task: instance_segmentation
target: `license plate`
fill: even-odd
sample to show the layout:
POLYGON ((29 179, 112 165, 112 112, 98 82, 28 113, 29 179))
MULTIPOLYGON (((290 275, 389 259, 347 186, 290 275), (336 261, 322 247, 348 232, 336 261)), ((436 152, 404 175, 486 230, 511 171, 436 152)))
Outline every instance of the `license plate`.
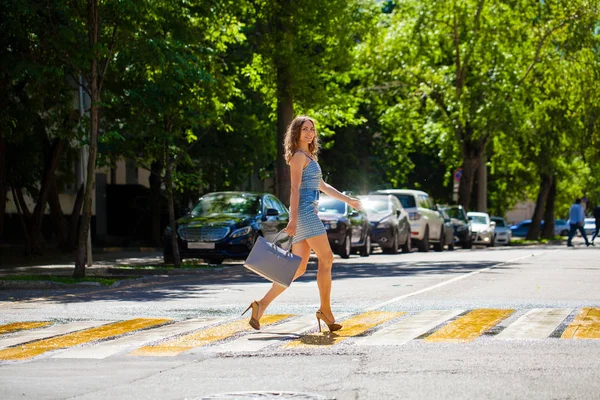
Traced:
POLYGON ((188 242, 188 248, 191 249, 215 249, 215 243, 209 242, 188 242))

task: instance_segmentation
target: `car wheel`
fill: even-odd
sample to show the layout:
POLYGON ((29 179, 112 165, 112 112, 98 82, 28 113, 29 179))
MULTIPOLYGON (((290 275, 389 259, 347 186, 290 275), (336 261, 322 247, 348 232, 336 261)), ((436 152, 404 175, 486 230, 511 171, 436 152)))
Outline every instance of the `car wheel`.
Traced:
POLYGON ((444 248, 445 244, 445 233, 442 229, 438 243, 434 243, 434 250, 437 252, 442 252, 444 248))
POLYGON ((448 250, 453 251, 455 248, 454 238, 453 237, 449 244, 448 245, 448 250))
POLYGON ((472 240, 470 235, 469 234, 468 240, 460 245, 463 247, 461 248, 466 249, 471 249, 472 247, 472 240))
POLYGON ((349 233, 345 236, 343 245, 340 248, 339 254, 342 258, 346 259, 350 257, 351 249, 351 234, 349 233))
POLYGON ((564 230, 560 232, 560 236, 568 236, 569 232, 568 230, 564 230))
POLYGON ((407 238, 405 242, 402 247, 402 252, 405 253, 410 253, 411 251, 411 240, 410 231, 407 235, 407 238))
POLYGON ((365 239, 365 243, 363 247, 361 248, 360 252, 360 256, 363 257, 367 257, 370 255, 371 251, 371 245, 370 232, 367 232, 366 238, 365 239))
POLYGON ((491 241, 488 245, 487 243, 487 247, 494 247, 495 245, 495 241, 493 237, 492 237, 491 241))
POLYGON ((418 241, 417 245, 419 252, 428 252, 429 250, 429 229, 427 226, 425 232, 423 239, 419 241, 418 241))
POLYGON ((398 236, 396 232, 394 232, 392 242, 390 246, 391 247, 383 248, 383 252, 387 254, 397 254, 399 245, 398 242, 398 236))
POLYGON ((219 265, 223 263, 225 258, 226 257, 212 257, 210 258, 206 258, 205 261, 209 264, 215 265, 219 265))

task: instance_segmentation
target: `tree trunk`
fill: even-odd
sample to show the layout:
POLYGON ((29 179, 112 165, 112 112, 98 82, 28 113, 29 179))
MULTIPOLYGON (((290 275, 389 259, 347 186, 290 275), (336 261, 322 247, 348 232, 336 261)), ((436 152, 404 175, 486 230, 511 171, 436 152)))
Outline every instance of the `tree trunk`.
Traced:
POLYGON ((158 162, 153 162, 151 166, 151 173, 149 177, 150 195, 151 225, 151 239, 154 246, 161 247, 162 245, 161 218, 161 187, 162 163, 158 162))
POLYGON ((463 157, 463 164, 462 168, 463 170, 459 185, 459 198, 458 203, 467 211, 471 210, 470 209, 471 196, 473 188, 474 180, 479 164, 480 152, 475 149, 471 142, 465 142, 462 147, 463 157))
POLYGON ((73 250, 77 248, 78 231, 79 229, 80 219, 84 196, 84 185, 82 184, 79 189, 77 193, 76 198, 71 215, 69 219, 69 232, 68 236, 69 250, 73 250))
MULTIPOLYGON (((84 277, 87 258, 87 244, 91 218, 92 208, 92 197, 94 192, 95 180, 95 168, 97 149, 97 142, 99 122, 99 109, 100 96, 98 84, 99 77, 98 72, 98 56, 95 52, 91 60, 90 89, 91 104, 90 109, 90 122, 89 155, 87 169, 87 176, 85 186, 85 193, 83 205, 83 211, 80 226, 74 273, 74 277, 84 277)), ((96 48, 98 43, 99 29, 98 0, 87 0, 88 15, 87 24, 90 51, 96 52, 96 48)))
POLYGON ((0 239, 3 234, 4 220, 6 209, 6 201, 8 189, 7 179, 6 174, 6 144, 2 133, 0 130, 0 239))
POLYGON ((547 198, 552 184, 552 176, 545 174, 541 175, 540 189, 537 197, 535 209, 532 217, 532 221, 527 234, 526 239, 529 240, 538 240, 540 235, 542 218, 543 216, 547 198))
POLYGON ((556 190, 557 178, 558 177, 554 176, 547 196, 544 217, 544 226, 542 230, 542 238, 551 239, 556 236, 554 231, 555 225, 555 210, 556 190))
POLYGON ((48 203, 50 206, 50 214, 52 217, 52 222, 54 226, 54 231, 58 240, 58 247, 66 252, 69 248, 69 226, 60 205, 60 198, 58 194, 58 188, 56 184, 56 178, 54 178, 51 183, 48 199, 48 203))
POLYGON ((176 268, 180 267, 181 262, 177 239, 177 233, 175 217, 174 206, 172 183, 172 163, 170 159, 168 146, 165 142, 165 183, 167 194, 169 220, 169 224, 171 231, 171 242, 174 264, 176 268))
POLYGON ((22 227, 26 240, 25 248, 25 252, 27 255, 31 255, 30 240, 28 230, 28 224, 26 220, 25 209, 26 211, 26 205, 23 209, 24 202, 22 202, 22 194, 17 193, 17 190, 12 186, 12 193, 14 202, 16 207, 19 214, 22 227))
POLYGON ((487 168, 486 157, 485 153, 482 153, 479 159, 479 164, 477 172, 478 176, 477 195, 477 211, 480 212, 487 213, 487 168))
POLYGON ((65 140, 56 138, 52 143, 45 162, 43 178, 38 198, 34 209, 30 227, 30 235, 32 252, 35 254, 40 254, 45 246, 45 240, 42 235, 41 228, 45 209, 48 202, 52 185, 56 185, 55 178, 55 173, 65 144, 65 140))
POLYGON ((293 89, 292 90, 293 82, 292 72, 289 63, 293 56, 293 38, 290 30, 290 26, 293 22, 290 14, 290 1, 286 0, 282 2, 277 22, 277 29, 280 40, 278 42, 278 56, 276 57, 277 101, 277 150, 276 173, 276 194, 283 202, 289 206, 291 184, 289 167, 286 162, 284 156, 285 153, 284 144, 285 133, 294 116, 293 89))

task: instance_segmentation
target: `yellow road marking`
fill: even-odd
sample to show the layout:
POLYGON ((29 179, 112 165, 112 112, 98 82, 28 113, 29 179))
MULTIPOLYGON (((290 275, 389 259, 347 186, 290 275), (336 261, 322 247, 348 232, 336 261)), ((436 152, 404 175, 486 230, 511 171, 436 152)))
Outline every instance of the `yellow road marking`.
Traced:
POLYGON ((498 309, 476 309, 450 323, 424 339, 425 341, 434 342, 442 342, 446 341, 457 342, 463 342, 472 341, 507 317, 514 312, 514 310, 498 309))
POLYGON ((342 321, 343 328, 339 331, 331 332, 327 331, 327 326, 323 327, 325 332, 317 333, 303 336, 299 339, 293 341, 287 344, 284 348, 310 348, 328 346, 334 345, 351 337, 359 335, 374 327, 399 316, 405 314, 405 312, 392 312, 370 311, 342 321))
POLYGON ((126 333, 137 330, 164 324, 170 321, 169 319, 145 319, 141 318, 109 324, 52 338, 35 341, 14 347, 4 349, 0 351, 0 360, 21 360, 28 359, 49 351, 70 347, 85 343, 120 335, 126 333))
POLYGON ((52 324, 49 322, 16 322, 18 323, 13 323, 5 325, 0 325, 0 334, 4 334, 23 330, 27 330, 45 326, 52 324))
POLYGON ((566 339, 600 339, 600 308, 583 308, 571 324, 567 328, 562 335, 561 338, 566 339))
MULTIPOLYGON (((241 332, 245 332, 253 329, 248 323, 248 319, 243 319, 209 328, 181 336, 176 337, 154 345, 144 346, 127 354, 134 356, 174 356, 188 350, 206 345, 229 337, 241 332)), ((292 316, 289 314, 278 314, 276 315, 265 315, 260 319, 261 326, 267 326, 292 316)))

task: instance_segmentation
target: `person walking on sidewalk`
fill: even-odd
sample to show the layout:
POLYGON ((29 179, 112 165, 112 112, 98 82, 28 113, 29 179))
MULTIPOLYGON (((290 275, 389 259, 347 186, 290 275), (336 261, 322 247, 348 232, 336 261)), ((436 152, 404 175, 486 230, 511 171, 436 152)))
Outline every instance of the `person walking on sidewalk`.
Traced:
MULTIPOLYGON (((316 313, 320 331, 322 321, 327 325, 330 331, 336 331, 342 328, 336 321, 331 309, 330 298, 332 283, 332 272, 333 255, 324 226, 317 214, 319 194, 321 191, 332 197, 345 202, 355 209, 362 209, 360 200, 344 195, 336 189, 323 181, 321 169, 317 161, 317 154, 319 149, 315 121, 307 116, 300 116, 295 118, 287 128, 284 145, 286 162, 290 167, 291 186, 290 193, 290 219, 285 231, 292 239, 292 252, 303 259, 295 275, 294 280, 305 273, 311 250, 315 252, 318 258, 317 284, 320 296, 320 308, 316 313)), ((274 283, 270 289, 261 300, 252 302, 245 312, 252 308, 252 315, 249 323, 255 329, 260 329, 260 321, 261 317, 270 303, 287 288, 274 283)))
POLYGON ((594 208, 593 212, 593 216, 595 219, 595 231, 591 239, 591 242, 592 246, 595 246, 594 241, 595 239, 598 235, 600 231, 600 204, 594 208))
POLYGON ((577 198, 575 202, 571 207, 569 211, 569 219, 570 229, 567 244, 568 247, 573 247, 572 239, 576 232, 579 231, 585 240, 586 246, 590 246, 587 236, 583 227, 584 223, 585 217, 583 209, 581 205, 581 199, 577 198))

